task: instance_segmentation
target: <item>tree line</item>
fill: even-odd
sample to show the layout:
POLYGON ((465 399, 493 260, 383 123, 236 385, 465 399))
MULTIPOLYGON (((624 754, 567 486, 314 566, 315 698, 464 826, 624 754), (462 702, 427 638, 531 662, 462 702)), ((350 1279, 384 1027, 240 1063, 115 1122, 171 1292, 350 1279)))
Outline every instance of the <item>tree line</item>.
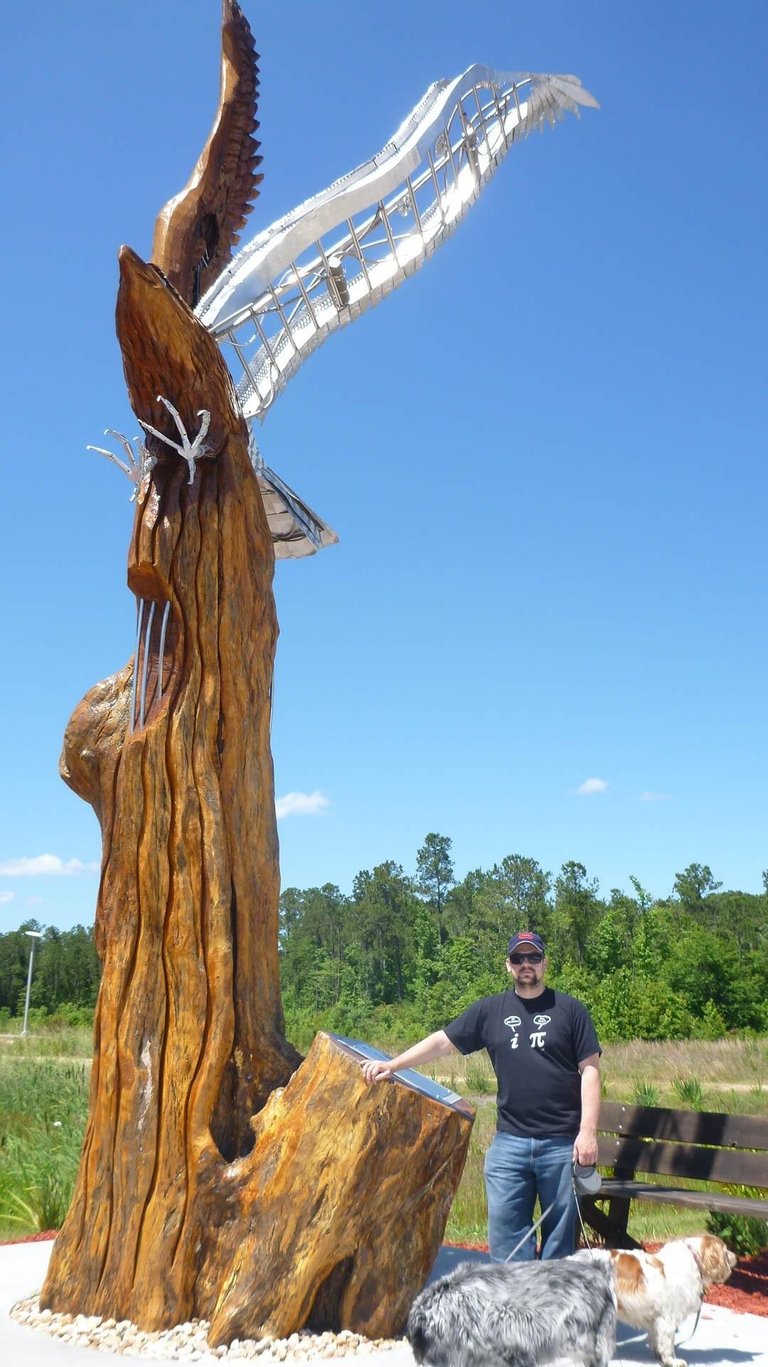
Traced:
POLYGON ((46 930, 37 920, 29 919, 17 930, 0 934, 0 1011, 5 1017, 22 1015, 25 1001, 31 941, 26 931, 42 932, 42 938, 35 941, 34 959, 30 1003, 34 1010, 51 1015, 64 1006, 94 1008, 100 977, 100 968, 92 929, 78 925, 66 932, 49 926, 46 930))
POLYGON ((512 853, 488 870, 477 869, 456 880, 449 837, 430 832, 419 851, 411 875, 391 860, 356 875, 350 897, 334 886, 284 890, 281 898, 280 943, 284 1003, 289 1033, 302 1047, 318 1027, 385 1042, 413 1039, 440 1027, 476 998, 501 990, 508 984, 504 963, 508 938, 517 928, 535 930, 545 938, 551 967, 548 982, 586 1001, 602 1040, 721 1037, 729 1030, 768 1030, 768 870, 762 895, 723 890, 708 865, 692 864, 676 875, 670 897, 654 899, 633 876, 630 894, 615 888, 604 898, 583 864, 569 860, 554 877, 532 858, 512 853))
MULTIPOLYGON (((440 1027, 475 999, 507 986, 504 960, 508 938, 518 928, 534 929, 545 938, 550 962, 549 983, 586 1001, 603 1041, 630 1039, 720 1038, 729 1030, 768 1031, 768 870, 761 895, 722 890, 708 865, 693 863, 676 875, 670 896, 656 899, 632 876, 630 893, 613 888, 605 898, 583 864, 569 860, 554 877, 532 858, 512 853, 488 870, 476 869, 456 880, 450 838, 430 832, 418 852, 412 873, 390 860, 357 874, 349 896, 333 885, 283 891, 280 902, 280 960, 287 1033, 302 1048, 320 1028, 384 1043, 402 1043, 440 1027)), ((78 926, 69 931, 46 928, 36 946, 31 1005, 42 1013, 94 1006, 101 972, 91 929, 78 926)), ((30 942, 24 931, 44 929, 32 919, 17 930, 0 935, 0 1014, 19 1015, 23 1012, 30 942)))

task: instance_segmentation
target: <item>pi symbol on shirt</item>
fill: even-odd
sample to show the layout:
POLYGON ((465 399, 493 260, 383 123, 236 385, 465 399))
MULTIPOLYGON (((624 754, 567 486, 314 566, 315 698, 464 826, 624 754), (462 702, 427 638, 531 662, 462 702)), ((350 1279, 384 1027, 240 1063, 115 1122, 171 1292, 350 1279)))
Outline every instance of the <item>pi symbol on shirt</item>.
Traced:
POLYGON ((515 1050, 518 1047, 519 1037, 517 1033, 517 1029, 522 1023, 521 1018, 517 1016, 509 1016, 504 1020, 504 1024, 508 1026, 513 1032, 510 1042, 510 1047, 515 1050))
POLYGON ((536 1031, 530 1033, 529 1038, 531 1048, 544 1048, 546 1033, 545 1027, 550 1023, 551 1019, 548 1015, 542 1014, 537 1014, 533 1019, 536 1026, 538 1027, 536 1031))

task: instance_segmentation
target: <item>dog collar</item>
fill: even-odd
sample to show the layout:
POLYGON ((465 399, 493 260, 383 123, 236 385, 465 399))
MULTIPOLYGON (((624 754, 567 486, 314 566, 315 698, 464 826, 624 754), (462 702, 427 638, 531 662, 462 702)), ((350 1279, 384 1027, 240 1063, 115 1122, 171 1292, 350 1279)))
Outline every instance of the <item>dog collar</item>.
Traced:
POLYGON ((685 1245, 688 1247, 696 1265, 702 1281, 703 1283, 705 1279, 703 1265, 700 1256, 687 1240, 685 1245))

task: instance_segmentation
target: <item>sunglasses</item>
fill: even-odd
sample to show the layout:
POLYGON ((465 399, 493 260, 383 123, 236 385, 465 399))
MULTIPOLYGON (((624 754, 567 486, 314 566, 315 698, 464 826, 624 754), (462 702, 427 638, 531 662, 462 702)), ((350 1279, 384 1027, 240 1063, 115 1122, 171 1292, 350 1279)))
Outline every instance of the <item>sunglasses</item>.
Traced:
POLYGON ((513 965, 518 966, 525 963, 532 964, 540 964, 543 960, 543 954, 536 952, 531 953, 514 953, 509 956, 510 961, 513 965))

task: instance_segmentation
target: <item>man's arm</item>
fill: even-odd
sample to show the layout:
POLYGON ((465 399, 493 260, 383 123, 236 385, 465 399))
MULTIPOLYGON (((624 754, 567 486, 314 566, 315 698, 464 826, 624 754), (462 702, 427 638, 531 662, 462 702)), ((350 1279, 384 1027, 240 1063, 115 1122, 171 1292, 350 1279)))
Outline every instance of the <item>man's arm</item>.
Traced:
POLYGON ((574 1160, 584 1166, 589 1166, 596 1163, 598 1154, 597 1131, 601 1096, 600 1075, 600 1056, 594 1053, 578 1064, 581 1077, 581 1122, 579 1132, 574 1143, 574 1160))
POLYGON ((406 1068, 417 1067, 428 1063, 437 1058, 442 1057, 458 1052, 443 1030, 438 1030, 391 1060, 366 1060, 361 1065, 365 1082, 371 1083, 384 1079, 392 1080, 392 1074, 406 1068))

